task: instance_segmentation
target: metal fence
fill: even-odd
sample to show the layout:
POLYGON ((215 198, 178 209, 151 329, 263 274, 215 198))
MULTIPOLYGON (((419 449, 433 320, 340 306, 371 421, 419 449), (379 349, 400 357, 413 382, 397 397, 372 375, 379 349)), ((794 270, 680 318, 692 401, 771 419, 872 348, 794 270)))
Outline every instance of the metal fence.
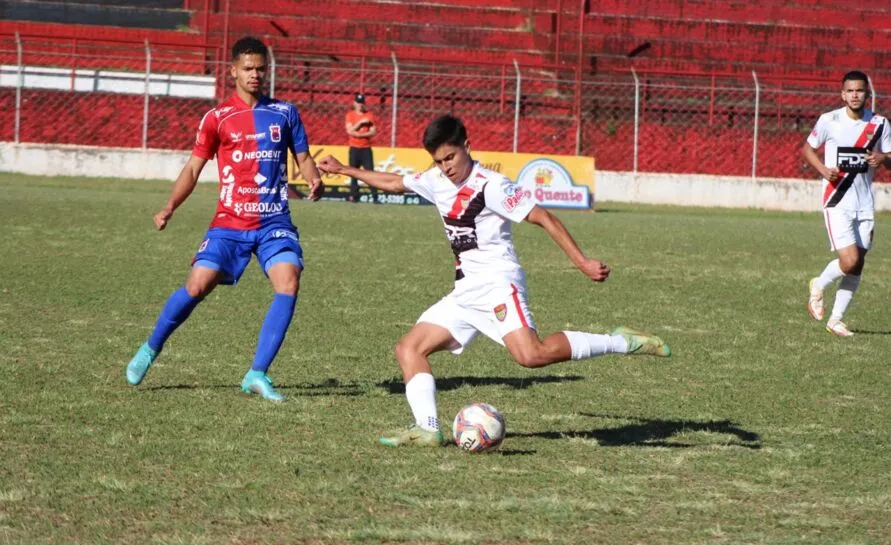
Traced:
MULTIPOLYGON (((450 65, 401 62, 397 59, 339 58, 325 55, 272 51, 268 93, 297 104, 313 144, 345 144, 344 117, 356 92, 363 92, 379 123, 375 145, 419 147, 424 126, 435 116, 446 112, 461 116, 467 124, 473 149, 593 156, 599 170, 660 172, 769 177, 815 178, 815 173, 801 160, 799 149, 821 112, 842 106, 833 82, 820 91, 759 85, 756 73, 750 81, 637 73, 582 78, 577 71, 505 65, 450 65)), ((0 38, 0 141, 184 150, 191 148, 195 129, 203 114, 232 90, 232 81, 218 49, 197 52, 151 44, 83 45, 66 50, 52 50, 43 44, 16 37, 0 38)), ((888 171, 880 171, 879 180, 891 181, 888 171)))

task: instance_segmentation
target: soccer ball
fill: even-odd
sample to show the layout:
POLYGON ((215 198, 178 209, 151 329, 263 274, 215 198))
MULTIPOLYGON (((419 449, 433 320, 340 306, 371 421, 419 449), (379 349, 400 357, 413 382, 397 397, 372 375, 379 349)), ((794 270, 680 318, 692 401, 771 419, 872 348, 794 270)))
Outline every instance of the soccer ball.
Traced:
POLYGON ((493 406, 483 403, 474 403, 461 409, 455 417, 453 428, 454 438, 458 447, 465 451, 475 453, 483 452, 497 447, 503 441, 505 430, 505 420, 501 413, 493 406))

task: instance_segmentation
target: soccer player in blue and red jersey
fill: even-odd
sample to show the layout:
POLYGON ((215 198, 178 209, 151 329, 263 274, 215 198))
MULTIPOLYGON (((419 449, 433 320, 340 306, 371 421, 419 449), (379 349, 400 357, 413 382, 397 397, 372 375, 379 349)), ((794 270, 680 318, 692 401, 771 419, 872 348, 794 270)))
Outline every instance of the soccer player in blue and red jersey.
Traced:
POLYGON ((235 81, 236 93, 205 115, 199 126, 192 155, 176 180, 169 201, 153 218, 158 231, 164 229, 176 210, 190 195, 205 164, 216 155, 220 180, 220 198, 210 227, 193 260, 191 271, 185 285, 172 294, 163 309, 150 336, 126 367, 127 381, 133 385, 139 385, 173 331, 186 320, 194 308, 219 284, 236 284, 254 253, 276 293, 261 330, 254 360, 241 385, 243 391, 258 394, 267 400, 280 401, 284 398, 276 391, 266 372, 281 346, 295 310, 303 261, 298 232, 291 221, 287 199, 287 151, 293 152, 302 176, 309 181, 311 200, 318 200, 322 190, 320 175, 310 154, 304 127, 295 105, 263 96, 262 90, 267 69, 267 48, 263 42, 247 36, 233 45, 231 74, 235 81))

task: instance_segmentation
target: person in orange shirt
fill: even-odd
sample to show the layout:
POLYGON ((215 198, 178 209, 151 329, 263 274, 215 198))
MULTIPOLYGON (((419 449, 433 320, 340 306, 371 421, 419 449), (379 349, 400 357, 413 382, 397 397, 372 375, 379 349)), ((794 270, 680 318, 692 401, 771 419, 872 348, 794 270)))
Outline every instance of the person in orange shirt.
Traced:
MULTIPOLYGON (((361 168, 371 171, 375 170, 371 142, 377 131, 376 117, 366 109, 366 100, 364 95, 360 93, 355 95, 353 103, 353 109, 346 114, 345 123, 345 128, 349 138, 348 142, 349 148, 349 167, 361 168)), ((351 178, 351 187, 349 201, 358 202, 359 198, 358 182, 357 178, 351 178)), ((371 188, 373 202, 377 204, 377 188, 371 188)))

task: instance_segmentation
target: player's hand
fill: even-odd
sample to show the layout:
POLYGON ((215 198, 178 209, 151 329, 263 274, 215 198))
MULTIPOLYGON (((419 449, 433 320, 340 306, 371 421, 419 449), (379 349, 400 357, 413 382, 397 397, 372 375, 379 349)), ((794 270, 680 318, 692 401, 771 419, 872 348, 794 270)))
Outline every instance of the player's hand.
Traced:
POLYGON ((153 219, 157 230, 161 231, 164 230, 173 213, 170 209, 164 208, 154 215, 153 219))
POLYGON ((833 182, 839 177, 841 173, 837 167, 834 167, 827 169, 823 176, 828 182, 833 182))
POLYGON ((309 182, 309 200, 316 201, 320 199, 323 193, 324 185, 320 179, 317 178, 309 182))
POLYGON ((610 269, 606 263, 591 259, 587 259, 578 267, 582 272, 594 282, 602 282, 606 281, 610 273, 610 269))
POLYGON ((870 166, 875 168, 880 166, 888 155, 872 151, 868 151, 866 155, 867 162, 870 166))
POLYGON ((324 172, 330 174, 340 174, 345 167, 335 158, 333 156, 329 155, 317 163, 317 167, 324 172))

